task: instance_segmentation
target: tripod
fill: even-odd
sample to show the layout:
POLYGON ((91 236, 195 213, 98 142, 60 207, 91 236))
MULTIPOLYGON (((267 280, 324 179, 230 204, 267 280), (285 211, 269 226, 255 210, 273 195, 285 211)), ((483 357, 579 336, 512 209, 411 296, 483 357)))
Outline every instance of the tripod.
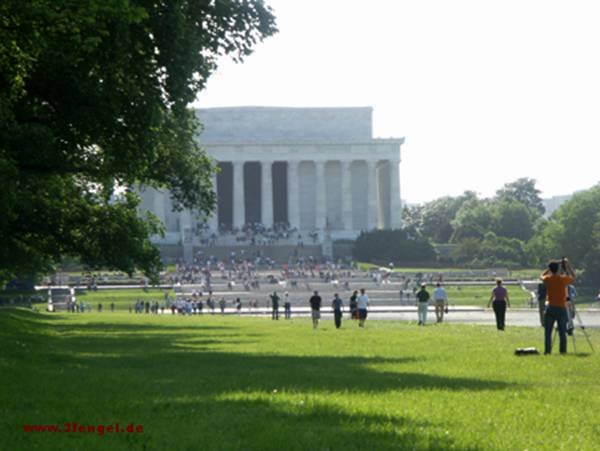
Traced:
MULTIPOLYGON (((570 334, 573 342, 573 349, 575 354, 577 353, 576 348, 576 340, 574 323, 572 318, 576 318, 580 328, 582 331, 593 353, 595 351, 590 338, 587 332, 584 324, 580 316, 575 307, 575 303, 571 301, 570 308, 568 305, 566 309, 567 313, 567 325, 573 325, 572 333, 570 334)), ((557 333, 557 329, 555 329, 553 338, 552 342, 553 348, 557 333)))
MULTIPOLYGON (((574 315, 577 320, 579 324, 579 326, 583 333, 593 353, 595 351, 588 333, 587 332, 584 324, 579 314, 575 308, 575 304, 573 302, 573 309, 574 315)), ((575 344, 575 338, 574 329, 573 331, 573 340, 575 344)))

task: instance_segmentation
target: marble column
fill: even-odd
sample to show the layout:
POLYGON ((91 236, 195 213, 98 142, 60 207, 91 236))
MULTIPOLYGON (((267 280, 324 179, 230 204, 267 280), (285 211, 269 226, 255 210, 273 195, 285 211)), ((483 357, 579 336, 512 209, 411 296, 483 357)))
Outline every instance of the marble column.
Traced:
POLYGON ((315 210, 316 214, 316 228, 319 230, 324 230, 327 222, 326 211, 326 200, 325 177, 325 161, 315 161, 316 169, 316 180, 315 184, 316 196, 315 210))
POLYGON ((244 185, 244 161, 233 161, 233 181, 232 179, 233 186, 233 227, 240 229, 245 223, 245 208, 244 185))
POLYGON ((351 231, 354 229, 353 222, 352 199, 351 182, 351 165, 352 161, 348 160, 341 160, 341 173, 342 181, 341 185, 342 189, 342 218, 344 230, 351 231))
POLYGON ((299 200, 299 190, 298 167, 299 161, 287 161, 287 175, 288 197, 287 201, 288 217, 288 221, 291 227, 295 227, 300 229, 299 200))
POLYGON ((182 242, 186 242, 191 241, 192 237, 191 235, 192 219, 190 210, 185 209, 179 212, 179 230, 182 242))
POLYGON ((272 175, 272 166, 273 162, 269 161, 261 161, 261 221, 264 226, 269 228, 273 226, 273 198, 272 175))
POLYGON ((191 264, 193 261, 193 240, 192 221, 191 214, 190 210, 185 210, 179 211, 179 219, 180 237, 183 253, 183 257, 186 264, 191 264))
POLYGON ((378 202, 377 185, 377 161, 369 160, 367 162, 367 228, 369 231, 375 229, 377 226, 377 218, 378 220, 377 211, 378 202))
POLYGON ((397 229, 401 227, 401 212, 402 208, 401 203, 399 169, 400 160, 390 160, 390 210, 390 225, 392 229, 397 229))
MULTIPOLYGON (((218 212, 219 207, 217 202, 214 212, 208 219, 207 223, 211 232, 218 232, 219 225, 218 212)), ((217 174, 213 174, 212 179, 213 189, 218 200, 217 181, 217 174)))

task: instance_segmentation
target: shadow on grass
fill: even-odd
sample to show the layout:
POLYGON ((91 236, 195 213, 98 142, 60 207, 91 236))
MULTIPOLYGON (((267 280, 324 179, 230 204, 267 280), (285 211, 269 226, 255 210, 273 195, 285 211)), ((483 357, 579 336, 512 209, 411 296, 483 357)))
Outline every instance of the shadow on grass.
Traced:
POLYGON ((231 332, 235 327, 214 326, 194 328, 163 325, 107 324, 68 325, 54 326, 65 333, 56 338, 63 352, 55 357, 62 362, 96 371, 118 372, 134 368, 147 368, 144 377, 153 378, 155 387, 177 394, 189 393, 189 380, 200 379, 204 382, 193 389, 196 393, 212 396, 235 389, 252 390, 326 391, 330 392, 351 391, 377 392, 408 389, 435 389, 447 391, 459 391, 502 390, 514 386, 503 381, 438 375, 407 371, 402 365, 417 361, 412 357, 393 358, 373 357, 295 355, 239 352, 239 346, 257 342, 257 333, 231 332), (394 366, 393 370, 377 370, 378 365, 394 366), (177 370, 169 372, 170 378, 164 378, 166 368, 177 370), (91 330, 106 333, 88 334, 91 330))
MULTIPOLYGON (((73 411, 92 420, 98 415, 110 413, 115 419, 121 416, 143 423, 148 432, 141 436, 124 435, 114 438, 117 448, 140 449, 242 449, 443 449, 458 447, 439 425, 398 415, 354 413, 325 404, 293 402, 292 399, 319 394, 335 397, 348 397, 405 390, 469 391, 515 389, 513 385, 500 381, 426 374, 407 370, 416 358, 357 357, 242 353, 236 346, 251 342, 256 334, 246 334, 242 328, 216 326, 195 328, 165 325, 110 324, 94 323, 44 325, 59 333, 47 337, 26 353, 19 352, 18 366, 13 374, 6 373, 0 380, 14 388, 11 397, 20 410, 8 412, 13 419, 20 413, 28 421, 35 421, 25 414, 33 409, 50 422, 58 414, 64 416, 73 411), (38 388, 43 380, 67 380, 69 389, 60 384, 43 384, 43 397, 31 398, 30 393, 41 393, 38 388), (291 397, 279 398, 274 393, 290 393, 291 397), (242 394, 240 399, 231 399, 232 394, 242 394), (378 365, 385 365, 386 371, 376 369, 378 365)), ((95 439, 81 435, 66 444, 87 443, 95 439)), ((17 314, 17 322, 35 322, 35 317, 17 314)), ((17 440, 31 440, 21 435, 15 435, 17 440)))
POLYGON ((97 317, 94 322, 83 324, 63 324, 54 326, 57 330, 66 332, 81 333, 87 331, 105 331, 108 333, 126 333, 137 334, 139 331, 157 333, 182 331, 193 332, 197 331, 230 330, 240 329, 238 327, 222 325, 198 325, 194 324, 186 325, 164 323, 158 324, 136 324, 135 322, 125 323, 111 323, 109 318, 98 322, 97 317))
MULTIPOLYGON (((144 368, 144 374, 136 375, 152 379, 155 387, 168 390, 173 394, 188 393, 189 380, 202 379, 202 383, 194 386, 194 393, 211 396, 239 389, 257 391, 273 389, 295 391, 313 390, 334 392, 347 391, 382 392, 390 390, 417 389, 434 389, 446 391, 469 391, 514 389, 514 385, 503 381, 422 373, 407 370, 402 366, 417 360, 412 357, 393 358, 373 357, 295 355, 239 352, 237 347, 257 342, 258 333, 230 332, 240 327, 228 326, 203 326, 197 328, 165 325, 112 324, 94 323, 90 324, 59 324, 47 326, 60 333, 51 337, 51 350, 44 352, 44 357, 81 369, 105 372, 110 380, 117 373, 126 373, 130 370, 144 368), (386 370, 376 369, 380 365, 386 365, 386 370)), ((40 315, 16 312, 20 324, 25 320, 34 322, 40 315)), ((35 330, 28 328, 28 334, 35 338, 35 330)))
MULTIPOLYGON (((176 412, 195 410, 207 412, 209 420, 200 426, 193 436, 194 449, 327 450, 353 450, 357 449, 380 450, 405 450, 458 449, 457 444, 446 432, 443 427, 429 421, 412 419, 405 416, 356 413, 350 414, 340 409, 320 403, 277 402, 274 395, 273 400, 223 400, 207 402, 178 402, 158 403, 154 405, 154 415, 161 417, 176 412)), ((187 438, 178 443, 183 449, 191 440, 187 438)), ((461 445, 462 450, 476 450, 481 448, 461 445)))

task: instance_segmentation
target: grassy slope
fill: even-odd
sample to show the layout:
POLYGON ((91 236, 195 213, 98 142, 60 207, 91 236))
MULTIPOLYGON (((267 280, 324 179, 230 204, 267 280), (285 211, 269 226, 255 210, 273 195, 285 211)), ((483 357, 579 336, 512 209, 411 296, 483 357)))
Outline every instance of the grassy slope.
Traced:
MULTIPOLYGON (((541 345, 541 330, 511 328, 501 334, 490 327, 443 325, 424 328, 391 322, 370 322, 364 331, 347 321, 339 331, 326 322, 314 333, 305 319, 274 323, 265 319, 222 317, 160 317, 141 315, 37 315, 24 311, 0 309, 0 387, 0 413, 4 449, 126 449, 130 450, 197 449, 448 449, 597 449, 600 431, 596 417, 600 407, 597 384, 600 362, 598 356, 514 357, 516 346, 541 345), (23 423, 61 424, 66 421, 85 423, 139 422, 145 428, 143 434, 24 434, 23 423)), ((594 342, 600 347, 598 332, 592 331, 594 342)))

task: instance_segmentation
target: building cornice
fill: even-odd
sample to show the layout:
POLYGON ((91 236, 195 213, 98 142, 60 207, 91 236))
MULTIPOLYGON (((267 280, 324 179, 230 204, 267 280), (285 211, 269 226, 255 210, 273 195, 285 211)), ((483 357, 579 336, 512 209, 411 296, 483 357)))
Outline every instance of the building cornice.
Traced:
POLYGON ((291 141, 220 141, 202 141, 200 138, 198 141, 201 146, 208 147, 276 147, 288 146, 290 147, 313 146, 361 146, 377 144, 393 144, 402 145, 405 141, 405 137, 399 138, 376 138, 368 140, 353 141, 323 140, 311 140, 301 141, 297 140, 291 141))

